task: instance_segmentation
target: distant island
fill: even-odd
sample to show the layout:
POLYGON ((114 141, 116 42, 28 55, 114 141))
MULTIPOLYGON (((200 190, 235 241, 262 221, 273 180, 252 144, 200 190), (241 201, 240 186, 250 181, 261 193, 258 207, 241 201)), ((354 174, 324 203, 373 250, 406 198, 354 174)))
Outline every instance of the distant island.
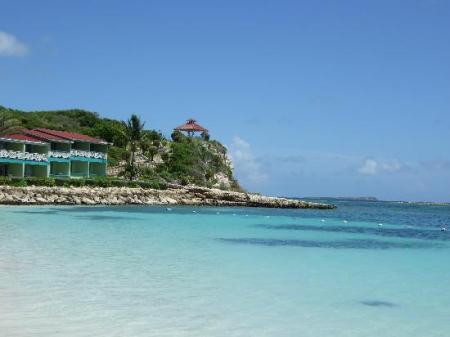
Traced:
POLYGON ((414 205, 421 206, 421 205, 426 206, 450 206, 450 202, 435 202, 417 201, 397 201, 397 203, 402 204, 410 205, 414 205))
POLYGON ((375 202, 380 200, 375 197, 371 197, 370 196, 366 197, 305 197, 300 199, 311 200, 328 200, 347 201, 366 201, 375 202))
POLYGON ((333 201, 355 201, 378 202, 383 202, 399 204, 406 205, 418 206, 422 205, 427 206, 450 206, 450 202, 441 202, 419 201, 409 201, 387 200, 381 200, 375 197, 303 197, 297 199, 302 200, 309 200, 318 201, 322 200, 333 201))

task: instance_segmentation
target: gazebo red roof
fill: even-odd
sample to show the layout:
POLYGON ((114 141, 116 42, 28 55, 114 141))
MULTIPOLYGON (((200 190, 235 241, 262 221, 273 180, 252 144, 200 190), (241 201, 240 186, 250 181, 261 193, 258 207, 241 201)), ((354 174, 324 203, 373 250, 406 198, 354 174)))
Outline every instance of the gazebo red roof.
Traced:
POLYGON ((181 131, 192 132, 208 132, 208 130, 195 122, 197 121, 195 120, 191 118, 192 119, 188 119, 186 123, 175 128, 175 130, 181 131))

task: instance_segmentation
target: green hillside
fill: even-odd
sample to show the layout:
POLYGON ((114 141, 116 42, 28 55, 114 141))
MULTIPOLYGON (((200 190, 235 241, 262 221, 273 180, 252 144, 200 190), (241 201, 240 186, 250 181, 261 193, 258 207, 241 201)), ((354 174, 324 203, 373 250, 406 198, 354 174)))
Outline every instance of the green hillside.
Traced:
POLYGON ((226 154, 227 150, 221 143, 215 140, 210 140, 209 136, 199 137, 188 137, 178 132, 173 133, 169 139, 156 130, 143 128, 140 138, 136 143, 130 142, 125 125, 122 121, 104 118, 97 113, 78 109, 28 112, 12 109, 0 106, 0 114, 15 119, 20 127, 29 129, 38 128, 45 128, 77 132, 104 139, 112 144, 108 153, 110 174, 130 179, 146 180, 185 184, 190 183, 203 186, 237 190, 241 189, 233 175, 231 163, 226 154), (130 169, 129 164, 134 145, 135 153, 135 169, 130 169))

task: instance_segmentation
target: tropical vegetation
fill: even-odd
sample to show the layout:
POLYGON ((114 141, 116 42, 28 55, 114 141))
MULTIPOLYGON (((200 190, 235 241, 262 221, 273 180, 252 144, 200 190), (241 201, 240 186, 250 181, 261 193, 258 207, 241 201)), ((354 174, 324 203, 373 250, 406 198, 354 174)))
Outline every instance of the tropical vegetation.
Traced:
POLYGON ((125 179, 131 182, 139 181, 150 182, 155 186, 163 186, 167 183, 192 184, 210 187, 214 186, 226 189, 241 189, 233 175, 231 164, 227 156, 227 150, 220 142, 210 139, 209 135, 205 134, 200 137, 189 137, 178 131, 173 132, 170 137, 166 137, 159 131, 152 129, 145 129, 145 124, 137 115, 132 114, 129 119, 122 121, 102 117, 97 113, 78 109, 28 112, 7 108, 0 106, 0 133, 9 133, 14 132, 21 128, 45 128, 77 132, 104 139, 111 144, 108 151, 108 160, 109 170, 112 175, 116 176, 115 180, 125 179))
POLYGON ((20 121, 15 118, 14 117, 9 111, 0 109, 0 135, 4 135, 13 133, 19 131, 21 127, 20 121))

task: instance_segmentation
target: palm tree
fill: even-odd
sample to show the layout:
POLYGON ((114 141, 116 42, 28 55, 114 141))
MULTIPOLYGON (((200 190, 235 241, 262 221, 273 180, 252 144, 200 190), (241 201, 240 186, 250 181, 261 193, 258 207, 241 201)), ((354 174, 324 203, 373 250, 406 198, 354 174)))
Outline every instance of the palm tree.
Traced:
POLYGON ((154 158, 154 157, 159 151, 161 144, 161 139, 162 135, 153 131, 149 131, 151 132, 146 132, 143 136, 141 141, 139 145, 143 155, 146 157, 149 162, 153 162, 154 158))
POLYGON ((0 135, 2 135, 14 133, 20 131, 21 128, 20 121, 13 117, 12 114, 6 111, 0 111, 0 135))
POLYGON ((137 115, 133 114, 126 122, 122 122, 128 142, 128 145, 130 153, 128 167, 129 174, 130 180, 134 180, 137 175, 137 171, 135 163, 135 156, 137 149, 138 144, 141 143, 144 124, 137 115))

